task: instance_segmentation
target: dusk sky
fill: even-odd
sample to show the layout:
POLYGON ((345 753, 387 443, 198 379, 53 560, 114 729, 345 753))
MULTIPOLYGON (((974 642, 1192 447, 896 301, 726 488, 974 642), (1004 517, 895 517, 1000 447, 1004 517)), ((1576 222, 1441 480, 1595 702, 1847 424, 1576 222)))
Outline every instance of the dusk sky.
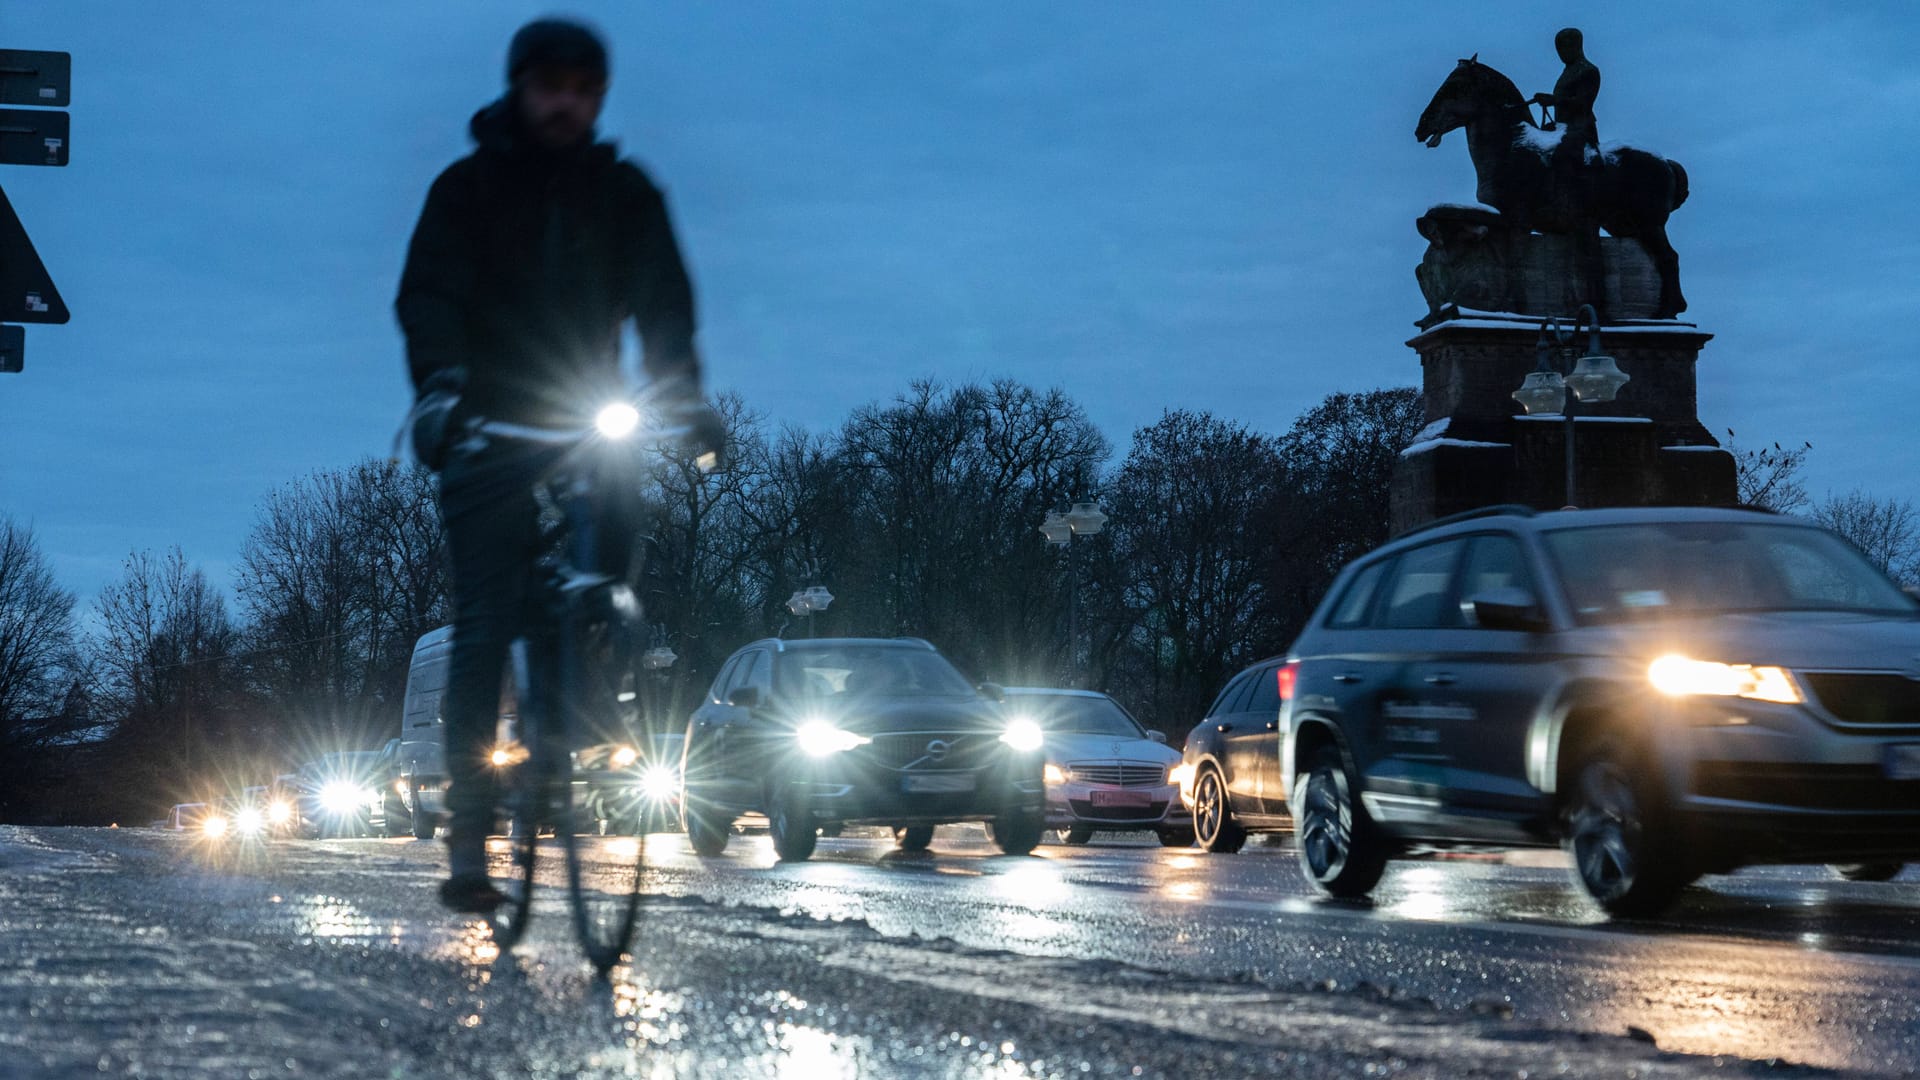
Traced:
MULTIPOLYGON (((740 392, 773 422, 822 429, 921 376, 951 381, 1009 376, 1070 392, 1123 452, 1131 430, 1171 407, 1206 409, 1275 432, 1329 392, 1416 383, 1419 365, 1405 343, 1425 309, 1412 274, 1425 246, 1412 223, 1429 204, 1473 200, 1473 173, 1460 135, 1431 151, 1412 137, 1417 115, 1458 58, 1475 52, 1531 93, 1554 83, 1553 32, 1579 24, 1606 79, 1597 109, 1602 140, 1653 149, 1686 165, 1693 195, 1670 222, 1694 322, 1716 335, 1699 363, 1701 418, 1747 443, 1810 440, 1809 489, 1920 497, 1914 414, 1920 403, 1920 8, 1913 4, 1168 3, 575 3, 611 40, 615 79, 602 127, 666 189, 698 291, 710 388, 740 392)), ((302 475, 385 453, 410 397, 390 303, 410 228, 433 175, 467 150, 467 117, 501 90, 503 49, 515 26, 552 8, 520 2, 251 3, 11 0, 0 11, 0 47, 69 50, 75 59, 69 168, 0 167, 4 186, 74 312, 69 326, 28 328, 27 372, 0 378, 0 511, 32 524, 62 583, 88 604, 131 550, 178 545, 224 587, 263 495, 302 475)))

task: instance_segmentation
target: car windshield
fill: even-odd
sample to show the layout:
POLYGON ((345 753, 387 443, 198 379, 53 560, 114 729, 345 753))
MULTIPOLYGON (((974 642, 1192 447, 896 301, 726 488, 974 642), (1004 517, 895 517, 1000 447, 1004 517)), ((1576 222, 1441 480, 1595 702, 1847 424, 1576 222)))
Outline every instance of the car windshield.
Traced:
POLYGON ((1099 735, 1130 738, 1146 738, 1144 729, 1111 698, 1060 694, 1021 694, 1010 698, 1009 704, 1014 711, 1030 716, 1049 733, 1099 735))
POLYGON ((1545 533, 1546 546, 1580 623, 1600 623, 1632 618, 1756 611, 1825 611, 1912 615, 1920 608, 1848 543, 1823 530, 1799 525, 1737 522, 1669 522, 1568 528, 1545 533))
POLYGON ((780 656, 776 668, 776 689, 781 697, 800 699, 848 697, 974 697, 974 686, 942 656, 929 650, 897 646, 832 646, 790 650, 780 656))

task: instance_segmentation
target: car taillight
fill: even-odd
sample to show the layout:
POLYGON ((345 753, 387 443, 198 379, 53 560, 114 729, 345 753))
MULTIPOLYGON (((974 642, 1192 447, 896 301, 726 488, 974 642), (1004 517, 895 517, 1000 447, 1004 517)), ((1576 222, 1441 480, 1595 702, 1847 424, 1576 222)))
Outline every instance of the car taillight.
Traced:
POLYGON ((1290 701, 1293 697, 1297 675, 1297 662, 1283 665, 1277 672, 1277 679, 1279 699, 1283 702, 1290 701))

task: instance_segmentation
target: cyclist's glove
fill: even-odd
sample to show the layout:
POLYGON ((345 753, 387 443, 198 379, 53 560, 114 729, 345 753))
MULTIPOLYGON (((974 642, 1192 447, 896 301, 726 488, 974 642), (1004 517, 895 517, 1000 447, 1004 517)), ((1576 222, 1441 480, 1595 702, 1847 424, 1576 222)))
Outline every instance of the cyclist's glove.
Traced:
POLYGON ((456 416, 466 381, 464 369, 454 368, 435 372, 422 383, 419 396, 411 415, 411 441, 416 459, 429 470, 437 473, 445 466, 453 437, 458 429, 456 416))

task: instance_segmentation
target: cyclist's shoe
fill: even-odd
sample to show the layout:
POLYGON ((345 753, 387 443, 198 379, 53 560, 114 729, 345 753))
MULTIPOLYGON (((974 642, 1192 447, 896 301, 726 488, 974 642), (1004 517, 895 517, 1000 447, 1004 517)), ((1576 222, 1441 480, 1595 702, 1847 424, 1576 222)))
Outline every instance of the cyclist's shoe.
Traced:
POLYGON ((470 914, 488 914, 505 902, 507 897, 497 889, 485 875, 456 875, 439 885, 439 896, 442 903, 452 911, 470 914))

